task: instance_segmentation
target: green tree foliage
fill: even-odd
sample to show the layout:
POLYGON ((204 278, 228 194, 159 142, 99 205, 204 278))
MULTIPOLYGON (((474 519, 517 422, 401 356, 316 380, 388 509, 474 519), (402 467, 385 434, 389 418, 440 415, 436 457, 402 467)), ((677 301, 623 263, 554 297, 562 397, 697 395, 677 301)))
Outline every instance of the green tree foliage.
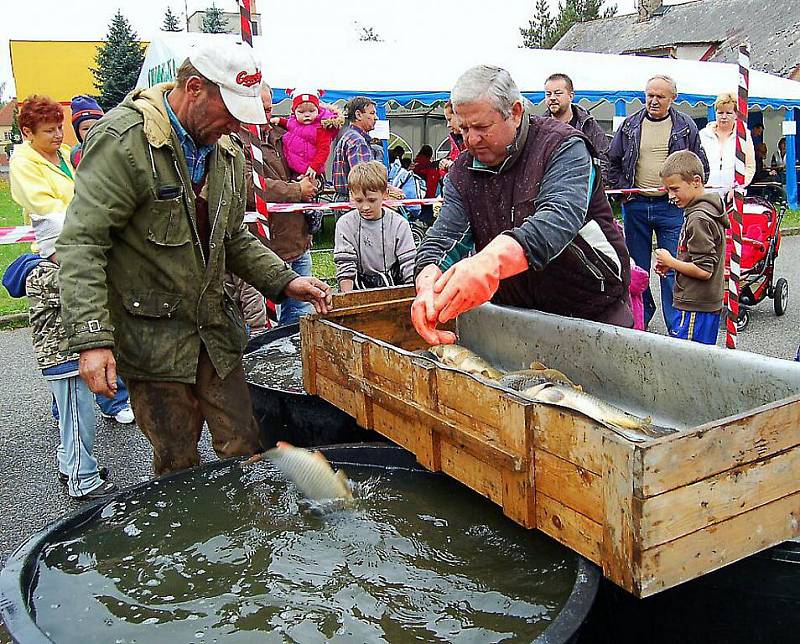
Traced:
POLYGON ((11 128, 11 144, 17 144, 22 143, 22 136, 18 121, 19 103, 15 103, 13 114, 13 118, 11 128))
POLYGON ((520 32, 523 38, 523 47, 548 49, 552 48, 575 23, 614 16, 617 10, 616 5, 602 9, 605 0, 565 0, 559 3, 558 11, 555 17, 551 16, 547 0, 537 0, 533 16, 527 28, 520 28, 520 32))
POLYGON ((136 33, 121 12, 117 11, 110 24, 108 34, 99 47, 95 59, 96 67, 91 69, 94 79, 94 86, 100 93, 97 99, 102 109, 106 111, 118 105, 130 91, 134 88, 144 60, 144 51, 136 33))
POLYGON ((169 32, 178 32, 183 31, 179 23, 177 16, 172 12, 171 7, 168 6, 165 13, 163 22, 161 28, 162 31, 169 32))
POLYGON ((212 2, 212 5, 205 10, 201 28, 204 33, 228 33, 228 29, 223 16, 223 11, 212 2))

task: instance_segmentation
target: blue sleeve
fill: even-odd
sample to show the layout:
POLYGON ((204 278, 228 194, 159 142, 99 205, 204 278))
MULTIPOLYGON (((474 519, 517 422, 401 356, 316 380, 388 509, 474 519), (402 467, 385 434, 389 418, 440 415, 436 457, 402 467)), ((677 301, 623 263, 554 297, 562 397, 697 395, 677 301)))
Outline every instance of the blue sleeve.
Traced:
POLYGON ((520 226, 508 232, 524 249, 530 267, 535 270, 541 270, 551 261, 556 258, 575 237, 584 224, 593 187, 597 178, 595 166, 585 143, 582 139, 575 137, 563 141, 553 154, 543 176, 534 211, 520 226))

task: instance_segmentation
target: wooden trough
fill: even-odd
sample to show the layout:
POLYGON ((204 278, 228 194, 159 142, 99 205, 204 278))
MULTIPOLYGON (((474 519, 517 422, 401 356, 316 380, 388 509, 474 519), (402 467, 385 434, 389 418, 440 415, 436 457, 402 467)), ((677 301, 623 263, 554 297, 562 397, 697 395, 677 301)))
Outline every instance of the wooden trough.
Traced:
POLYGON ((645 597, 704 574, 800 534, 800 365, 579 321, 487 306, 459 318, 459 341, 505 369, 522 368, 535 357, 561 370, 592 392, 637 412, 649 406, 660 423, 682 428, 678 433, 634 444, 583 415, 526 400, 487 381, 436 364, 409 352, 426 347, 409 322, 413 287, 359 292, 335 297, 335 310, 325 316, 307 316, 301 322, 304 387, 319 396, 355 417, 361 427, 372 429, 414 453, 424 467, 448 474, 501 506, 506 516, 526 527, 539 529, 601 566, 605 576, 637 597, 645 597), (753 360, 753 385, 743 384, 742 375, 753 360), (673 371, 685 373, 680 381, 663 372, 669 360, 673 371), (622 356, 613 362, 601 361, 605 349, 622 356), (698 396, 695 380, 712 393, 698 396))

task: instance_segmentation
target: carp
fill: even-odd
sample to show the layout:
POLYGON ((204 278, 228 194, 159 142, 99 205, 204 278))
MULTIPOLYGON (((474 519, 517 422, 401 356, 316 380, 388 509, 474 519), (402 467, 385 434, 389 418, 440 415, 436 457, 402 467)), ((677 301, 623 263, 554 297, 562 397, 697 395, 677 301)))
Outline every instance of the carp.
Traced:
POLYGON ((539 362, 532 362, 529 369, 524 369, 516 371, 508 372, 498 380, 501 385, 516 391, 520 391, 540 384, 553 383, 562 383, 573 387, 579 390, 583 389, 571 381, 568 377, 558 370, 549 368, 539 362))
POLYGON ((481 376, 493 380, 498 380, 505 374, 472 351, 459 345, 451 344, 431 346, 427 352, 420 353, 427 358, 427 353, 432 354, 438 362, 473 375, 481 376))
POLYGON ((653 426, 651 417, 644 418, 638 417, 582 391, 568 385, 560 383, 544 383, 522 390, 520 395, 531 400, 545 404, 549 404, 577 411, 591 418, 632 442, 641 442, 651 438, 657 438, 673 432, 675 430, 653 426))
POLYGON ((337 499, 352 501, 353 497, 351 486, 343 470, 334 472, 330 464, 323 454, 296 447, 280 440, 275 448, 270 449, 246 461, 246 465, 259 460, 268 460, 290 481, 296 486, 303 496, 314 501, 337 499))

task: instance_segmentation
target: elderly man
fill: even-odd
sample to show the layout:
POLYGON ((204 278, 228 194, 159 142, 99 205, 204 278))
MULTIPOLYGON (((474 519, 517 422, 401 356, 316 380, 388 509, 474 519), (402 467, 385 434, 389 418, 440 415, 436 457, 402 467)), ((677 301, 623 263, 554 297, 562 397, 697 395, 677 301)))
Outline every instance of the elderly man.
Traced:
POLYGON ((241 122, 264 123, 266 119, 259 95, 261 74, 250 50, 245 45, 219 43, 195 49, 177 71, 176 82, 134 92, 92 129, 87 140, 76 189, 57 248, 61 269, 60 283, 66 333, 70 348, 80 353, 80 373, 93 392, 112 395, 118 369, 126 378, 138 424, 153 446, 154 470, 157 475, 199 464, 197 444, 204 421, 208 423, 216 453, 221 457, 252 454, 260 448, 241 362, 241 353, 246 341, 241 316, 223 288, 223 273, 227 268, 275 301, 287 296, 313 302, 317 309, 326 312, 330 299, 328 286, 312 278, 300 277, 249 233, 244 224, 244 159, 240 149, 226 136, 239 130, 241 122))
POLYGON ((441 212, 419 249, 416 264, 417 296, 412 306, 412 320, 418 333, 431 344, 454 342, 452 334, 436 327, 487 301, 632 327, 633 319, 628 302, 629 260, 621 233, 616 226, 585 136, 559 120, 525 113, 522 96, 507 71, 497 67, 477 66, 462 74, 450 95, 467 150, 458 157, 444 181, 444 201, 441 212), (477 252, 467 257, 473 246, 477 252))
MULTIPOLYGON (((290 180, 291 173, 285 160, 282 138, 286 131, 282 128, 273 126, 269 123, 273 108, 271 87, 263 82, 260 95, 268 122, 260 127, 260 145, 262 153, 265 184, 265 198, 267 202, 287 203, 308 202, 314 200, 318 190, 318 181, 302 175, 297 181, 290 180)), ((295 272, 302 276, 311 276, 312 263, 310 251, 312 240, 306 216, 298 213, 271 213, 268 222, 269 239, 262 240, 276 255, 288 263, 295 272)), ((281 304, 279 325, 296 323, 301 315, 313 310, 310 304, 287 297, 281 304)), ((247 210, 253 212, 256 208, 251 166, 248 162, 247 175, 247 210)), ((245 145, 245 156, 249 159, 250 147, 245 145)), ((245 141, 250 138, 244 134, 245 141)))
POLYGON ((377 119, 376 104, 371 100, 362 96, 356 96, 346 104, 346 114, 349 124, 343 133, 334 151, 332 171, 332 177, 334 188, 339 199, 345 201, 349 199, 347 180, 350 170, 359 163, 370 161, 374 159, 374 155, 370 145, 369 133, 374 129, 377 119))
POLYGON ((554 73, 547 78, 544 85, 546 106, 548 111, 548 115, 581 131, 593 146, 596 155, 600 163, 603 180, 607 183, 609 138, 591 114, 585 109, 573 102, 575 94, 572 80, 568 75, 561 73, 554 73))
MULTIPOLYGON (((660 169, 669 154, 681 150, 691 150, 701 159, 707 180, 709 169, 707 158, 700 141, 698 130, 692 118, 676 110, 672 105, 678 94, 674 80, 667 76, 655 76, 648 81, 645 91, 645 107, 627 118, 616 132, 609 151, 609 166, 608 187, 619 189, 635 188, 646 190, 623 203, 625 235, 629 251, 636 264, 649 272, 651 265, 652 237, 655 230, 658 247, 668 249, 673 256, 677 250, 678 238, 683 222, 683 211, 669 202, 660 177, 660 169)), ((664 318, 668 331, 673 317, 672 296, 675 273, 661 278, 661 298, 664 318)), ((655 312, 655 304, 649 287, 644 294, 645 324, 649 323, 655 312)))

